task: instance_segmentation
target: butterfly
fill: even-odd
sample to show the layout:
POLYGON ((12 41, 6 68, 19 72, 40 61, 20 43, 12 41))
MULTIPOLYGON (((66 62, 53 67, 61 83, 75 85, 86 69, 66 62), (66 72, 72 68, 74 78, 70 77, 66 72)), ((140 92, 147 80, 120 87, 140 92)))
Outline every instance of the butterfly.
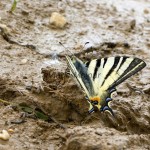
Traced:
POLYGON ((114 117, 114 113, 110 105, 111 100, 112 102, 112 93, 116 91, 116 86, 123 82, 124 81, 128 78, 135 74, 146 66, 146 63, 142 60, 138 58, 134 58, 125 56, 120 56, 97 59, 94 59, 85 63, 81 60, 75 56, 74 55, 72 56, 66 56, 67 63, 70 70, 70 72, 77 81, 81 87, 84 93, 87 95, 86 98, 90 106, 88 112, 90 113, 94 112, 96 107, 100 112, 109 111, 114 117))

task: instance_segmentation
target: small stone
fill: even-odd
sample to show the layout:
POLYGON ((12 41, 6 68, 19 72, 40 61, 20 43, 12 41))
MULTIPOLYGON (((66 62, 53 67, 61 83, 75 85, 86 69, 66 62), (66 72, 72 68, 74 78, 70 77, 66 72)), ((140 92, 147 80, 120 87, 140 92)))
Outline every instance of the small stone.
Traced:
POLYGON ((144 14, 149 14, 149 10, 148 9, 144 9, 144 14))
POLYGON ((126 48, 129 48, 131 46, 129 44, 125 42, 124 44, 123 42, 123 46, 126 48))
POLYGON ((112 133, 111 131, 110 135, 114 135, 113 131, 112 133))
POLYGON ((136 20, 134 19, 135 20, 131 20, 130 25, 131 29, 134 29, 136 25, 136 20))
POLYGON ((102 133, 98 132, 96 132, 94 133, 100 136, 102 136, 102 133))
POLYGON ((67 21, 65 17, 60 14, 56 12, 53 12, 51 15, 50 20, 50 24, 52 27, 59 28, 64 28, 64 27, 67 23, 67 21))
POLYGON ((35 23, 34 19, 32 18, 31 18, 27 20, 28 23, 33 24, 35 23))
POLYGON ((28 60, 26 59, 22 59, 21 62, 21 64, 26 64, 28 60))
POLYGON ((22 13, 24 15, 29 15, 29 12, 26 10, 22 10, 21 14, 22 13))
POLYGON ((150 92, 150 85, 148 83, 143 90, 144 93, 149 94, 150 92))
POLYGON ((8 129, 9 134, 10 133, 14 133, 14 130, 10 128, 11 129, 8 129))
POLYGON ((2 130, 2 133, 0 133, 0 139, 5 140, 9 140, 10 136, 8 132, 6 130, 2 130))
POLYGON ((98 53, 95 51, 93 51, 93 54, 96 55, 98 53))
POLYGON ((2 31, 6 34, 10 35, 10 34, 12 30, 4 24, 1 24, 0 22, 0 27, 2 31))
POLYGON ((23 79, 28 79, 27 76, 23 76, 23 79))
POLYGON ((123 149, 127 149, 127 145, 126 147, 124 144, 123 149))
POLYGON ((28 90, 32 90, 33 85, 32 87, 32 85, 27 85, 26 88, 28 90))

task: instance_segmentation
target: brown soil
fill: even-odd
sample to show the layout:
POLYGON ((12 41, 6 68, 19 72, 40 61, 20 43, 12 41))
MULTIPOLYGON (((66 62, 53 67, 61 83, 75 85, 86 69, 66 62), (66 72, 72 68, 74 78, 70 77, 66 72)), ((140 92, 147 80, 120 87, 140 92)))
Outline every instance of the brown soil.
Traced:
POLYGON ((85 0, 66 0, 59 1, 54 0, 50 1, 46 0, 42 1, 38 0, 33 0, 19 1, 16 9, 13 14, 9 12, 12 4, 10 0, 0 0, 0 24, 7 25, 9 33, 5 34, 1 28, 0 31, 0 99, 9 103, 0 102, 0 131, 3 129, 14 129, 8 142, 0 140, 0 150, 25 150, 29 149, 34 150, 103 150, 107 149, 120 150, 124 149, 137 150, 145 150, 150 149, 150 76, 150 4, 150 0, 129 0, 123 1, 119 0, 115 1, 111 0, 107 1, 85 0), (147 65, 143 70, 116 88, 118 93, 113 95, 112 107, 116 115, 114 119, 110 114, 97 112, 90 115, 87 113, 88 107, 85 97, 81 90, 67 73, 67 67, 64 55, 68 53, 59 43, 61 41, 69 49, 82 60, 88 60, 94 58, 121 55, 135 56, 144 60, 147 65), (22 111, 18 108, 21 104, 25 104, 35 110, 36 109, 41 110, 50 117, 48 121, 29 116, 22 120, 22 111), (49 24, 49 19, 52 12, 58 12, 65 16, 68 21, 66 27, 62 29, 52 28, 49 24), (82 48, 85 42, 91 42, 89 44, 82 48), (138 88, 142 93, 137 91, 138 88))

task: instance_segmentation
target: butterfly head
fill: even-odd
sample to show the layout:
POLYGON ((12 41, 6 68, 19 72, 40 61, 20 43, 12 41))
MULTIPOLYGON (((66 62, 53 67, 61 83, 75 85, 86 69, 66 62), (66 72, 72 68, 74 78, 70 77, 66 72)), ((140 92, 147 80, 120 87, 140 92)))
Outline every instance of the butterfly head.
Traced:
POLYGON ((95 97, 91 97, 90 100, 91 104, 96 106, 100 104, 100 97, 96 96, 95 97))
POLYGON ((95 110, 94 107, 97 107, 99 111, 104 112, 104 111, 108 111, 110 114, 114 116, 113 110, 109 107, 109 102, 112 101, 112 98, 109 98, 109 97, 104 100, 106 101, 101 100, 101 98, 97 96, 93 97, 92 96, 89 100, 91 104, 93 107, 89 107, 92 109, 89 109, 89 113, 95 112, 93 111, 95 110))
POLYGON ((101 100, 99 96, 93 96, 95 97, 90 97, 88 101, 89 101, 91 105, 89 110, 89 114, 90 113, 94 112, 96 106, 97 107, 99 111, 101 107, 100 102, 101 100))

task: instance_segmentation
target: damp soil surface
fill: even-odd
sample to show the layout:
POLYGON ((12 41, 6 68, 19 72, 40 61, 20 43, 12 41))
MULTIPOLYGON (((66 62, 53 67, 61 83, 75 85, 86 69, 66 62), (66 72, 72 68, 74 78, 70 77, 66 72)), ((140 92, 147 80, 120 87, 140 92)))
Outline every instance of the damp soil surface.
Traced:
POLYGON ((0 3, 0 132, 4 129, 10 131, 10 138, 7 142, 0 139, 0 150, 75 150, 136 150, 146 150, 150 149, 150 0, 58 0, 33 0, 19 1, 16 8, 13 13, 9 13, 12 4, 12 0, 1 0, 0 3), (108 113, 95 112, 90 115, 88 113, 88 104, 82 91, 73 79, 69 76, 65 56, 66 54, 71 55, 68 49, 83 61, 87 61, 93 58, 97 58, 113 56, 129 56, 138 57, 144 60, 147 65, 144 69, 117 87, 117 92, 113 94, 113 101, 111 104, 115 114, 115 118, 108 113), (53 12, 57 12, 63 15, 67 19, 67 23, 63 28, 53 27, 50 24, 50 17, 53 12), (62 47, 59 42, 63 43, 66 48, 62 47), (84 46, 86 42, 90 43, 84 46))

